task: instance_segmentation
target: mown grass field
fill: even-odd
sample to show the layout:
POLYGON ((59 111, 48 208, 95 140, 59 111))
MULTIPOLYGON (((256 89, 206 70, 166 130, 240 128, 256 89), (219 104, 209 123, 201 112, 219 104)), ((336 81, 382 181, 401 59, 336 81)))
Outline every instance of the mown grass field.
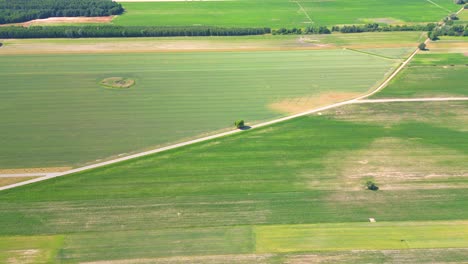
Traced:
POLYGON ((0 75, 2 86, 0 90, 2 136, 0 140, 0 168, 51 167, 75 165, 181 140, 222 129, 231 128, 234 120, 242 118, 251 123, 276 117, 353 97, 370 89, 384 78, 401 60, 392 60, 348 50, 311 51, 207 52, 158 53, 9 55, 1 56, 0 75), (115 90, 100 86, 99 81, 110 77, 122 77, 134 79, 136 84, 128 89, 115 90))
POLYGON ((468 102, 435 102, 429 103, 401 103, 352 105, 223 138, 101 168, 6 191, 0 192, 0 235, 7 241, 25 238, 41 239, 45 236, 57 238, 45 244, 27 245, 13 252, 8 244, 0 247, 0 255, 17 260, 25 250, 56 252, 55 260, 69 263, 104 260, 142 259, 143 263, 185 263, 190 262, 211 263, 299 263, 313 260, 336 261, 341 259, 377 263, 391 262, 414 263, 437 261, 461 261, 467 259, 468 177, 466 166, 468 159, 467 114, 468 102), (364 182, 373 179, 381 189, 376 192, 364 190, 364 182), (368 217, 374 217, 378 223, 369 223, 368 217))
POLYGON ((355 1, 351 0, 327 1, 323 0, 315 1, 290 1, 270 0, 264 1, 258 0, 252 1, 241 0, 237 1, 196 1, 174 2, 154 2, 122 3, 127 12, 113 20, 114 25, 136 25, 143 26, 147 25, 162 26, 183 26, 202 25, 232 27, 270 27, 274 28, 287 27, 304 27, 310 25, 331 25, 376 23, 392 24, 433 22, 438 21, 445 16, 460 9, 460 5, 455 5, 452 0, 435 0, 431 1, 403 0, 382 1, 374 0, 355 1))
POLYGON ((466 76, 468 76, 468 56, 458 53, 428 53, 430 54, 420 53, 413 60, 407 68, 389 84, 389 86, 372 97, 377 98, 414 97, 461 96, 468 96, 468 90, 466 84, 466 76))

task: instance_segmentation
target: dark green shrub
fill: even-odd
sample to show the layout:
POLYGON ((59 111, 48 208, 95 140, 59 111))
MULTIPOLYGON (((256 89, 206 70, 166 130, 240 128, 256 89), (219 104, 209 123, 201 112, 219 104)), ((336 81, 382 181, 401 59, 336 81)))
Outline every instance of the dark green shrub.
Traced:
POLYGON ((419 49, 422 50, 426 50, 426 44, 424 43, 420 43, 418 46, 419 49))
POLYGON ((234 122, 235 127, 241 129, 239 128, 243 128, 245 126, 244 124, 244 120, 238 120, 234 122))
POLYGON ((366 186, 368 190, 376 191, 380 188, 372 181, 367 181, 366 184, 366 186))

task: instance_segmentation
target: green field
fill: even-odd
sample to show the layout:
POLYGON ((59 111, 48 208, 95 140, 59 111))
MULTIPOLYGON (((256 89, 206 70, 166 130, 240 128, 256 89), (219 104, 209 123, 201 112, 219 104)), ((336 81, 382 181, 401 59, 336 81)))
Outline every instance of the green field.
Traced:
POLYGON ((9 55, 1 56, 0 75, 2 86, 0 90, 0 100, 2 136, 0 140, 0 168, 49 167, 67 166, 79 164, 182 140, 222 129, 231 128, 235 119, 244 118, 249 124, 288 114, 292 111, 306 110, 335 101, 353 97, 370 89, 384 78, 400 61, 348 50, 311 51, 205 52, 159 53, 9 55), (109 77, 133 78, 137 83, 129 89, 113 90, 100 86, 99 81, 109 77))
MULTIPOLYGON (((70 262, 127 259, 149 259, 146 263, 184 263, 189 262, 212 263, 249 263, 258 258, 258 263, 282 263, 288 260, 310 260, 311 255, 326 259, 343 258, 375 263, 393 261, 411 263, 467 259, 467 236, 468 176, 465 169, 468 161, 467 102, 439 102, 434 103, 401 103, 352 105, 219 139, 93 170, 1 192, 0 209, 0 235, 7 239, 30 237, 36 239, 45 235, 63 238, 61 244, 31 245, 32 249, 57 252, 56 261, 70 262), (376 192, 364 190, 364 182, 372 178, 381 188, 376 192), (369 216, 377 219, 375 226, 368 222, 369 216), (403 251, 386 252, 392 249, 403 251)), ((8 246, 2 246, 0 254, 13 254, 8 246)))
POLYGON ((468 56, 459 53, 439 54, 425 54, 423 53, 416 56, 407 68, 388 85, 385 89, 373 96, 375 98, 390 98, 413 97, 462 96, 468 96, 468 90, 466 86, 466 76, 468 76, 468 56))
POLYGON ((122 3, 127 12, 113 20, 113 24, 122 25, 145 26, 149 25, 160 26, 190 26, 194 25, 234 27, 270 27, 274 28, 287 27, 305 27, 309 25, 327 25, 376 23, 391 24, 434 22, 439 21, 445 16, 460 9, 460 5, 455 5, 452 0, 434 0, 430 1, 408 0, 394 0, 390 1, 370 0, 357 1, 349 0, 330 1, 326 0, 311 1, 249 0, 240 0, 236 1, 196 1, 174 2, 154 2, 122 3))

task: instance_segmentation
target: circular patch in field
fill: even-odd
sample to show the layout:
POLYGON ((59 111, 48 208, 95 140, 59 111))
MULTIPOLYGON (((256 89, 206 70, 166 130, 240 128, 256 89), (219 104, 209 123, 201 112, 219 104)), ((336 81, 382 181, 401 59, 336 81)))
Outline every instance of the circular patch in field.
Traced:
POLYGON ((135 80, 129 78, 117 77, 112 77, 104 79, 99 83, 102 85, 109 88, 116 88, 118 89, 129 88, 135 84, 135 80))

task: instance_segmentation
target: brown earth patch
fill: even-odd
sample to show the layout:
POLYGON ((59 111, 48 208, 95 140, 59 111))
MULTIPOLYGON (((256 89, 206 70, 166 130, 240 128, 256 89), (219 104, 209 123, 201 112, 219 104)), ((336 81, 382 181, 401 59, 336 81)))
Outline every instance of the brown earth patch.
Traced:
POLYGON ((151 264, 167 264, 180 263, 203 264, 226 263, 226 264, 233 263, 259 263, 257 264, 269 263, 268 259, 274 255, 268 254, 264 254, 260 255, 254 254, 248 254, 244 255, 225 255, 191 256, 186 256, 166 257, 158 258, 136 259, 112 260, 104 261, 86 262, 82 262, 82 264, 151 264))
POLYGON ((9 169, 0 169, 0 174, 15 174, 34 173, 42 173, 61 172, 66 171, 72 169, 72 167, 47 167, 43 168, 29 168, 9 169))
POLYGON ((12 184, 20 182, 25 181, 36 178, 37 177, 0 177, 0 187, 2 186, 6 186, 12 184))
POLYGON ((292 114, 303 112, 322 106, 343 101, 350 100, 359 96, 361 93, 345 92, 327 92, 314 96, 310 96, 295 98, 291 98, 285 99, 281 101, 270 104, 269 108, 275 111, 283 113, 292 114))
POLYGON ((105 16, 101 17, 53 17, 42 19, 37 19, 25 22, 20 23, 4 24, 0 25, 1 26, 21 26, 26 27, 40 25, 66 24, 71 23, 69 24, 78 23, 110 23, 115 16, 105 16))

